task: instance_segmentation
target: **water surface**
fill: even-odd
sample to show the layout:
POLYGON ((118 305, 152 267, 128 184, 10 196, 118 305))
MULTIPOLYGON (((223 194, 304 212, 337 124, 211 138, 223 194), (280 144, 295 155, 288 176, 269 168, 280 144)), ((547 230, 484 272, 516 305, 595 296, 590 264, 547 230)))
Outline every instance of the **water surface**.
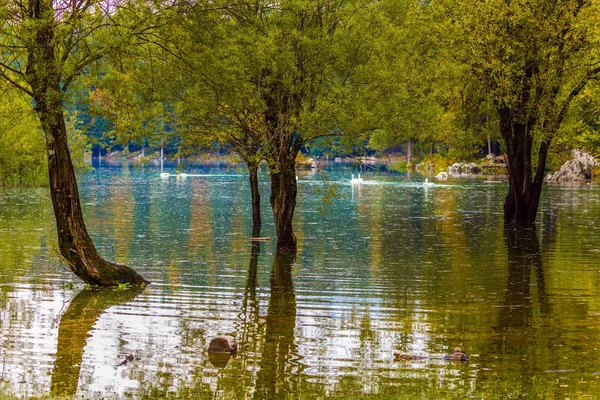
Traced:
MULTIPOLYGON (((99 168, 79 180, 87 226, 103 257, 133 267, 153 283, 143 291, 82 291, 83 285, 57 261, 53 217, 47 189, 6 190, 0 193, 0 360, 0 387, 22 398, 47 394, 84 398, 322 398, 327 397, 420 398, 600 398, 600 299, 599 284, 600 238, 596 222, 600 214, 600 185, 547 185, 535 231, 505 230, 501 212, 507 184, 453 179, 424 189, 421 177, 367 171, 360 186, 349 185, 351 169, 329 169, 328 182, 337 184, 339 194, 330 206, 322 200, 328 188, 317 174, 299 171, 299 196, 294 225, 300 246, 296 257, 276 255, 273 241, 251 246, 249 185, 242 171, 206 167, 187 171, 208 176, 161 180, 158 169, 138 170, 128 165, 99 168), (223 334, 235 335, 240 352, 229 360, 209 359, 206 349, 210 339, 223 334), (467 363, 445 361, 441 358, 459 345, 471 356, 467 363), (394 350, 428 357, 419 361, 394 361, 394 350), (124 366, 116 366, 131 352, 136 358, 124 366)), ((268 201, 268 176, 262 175, 263 221, 261 236, 275 236, 268 201)))

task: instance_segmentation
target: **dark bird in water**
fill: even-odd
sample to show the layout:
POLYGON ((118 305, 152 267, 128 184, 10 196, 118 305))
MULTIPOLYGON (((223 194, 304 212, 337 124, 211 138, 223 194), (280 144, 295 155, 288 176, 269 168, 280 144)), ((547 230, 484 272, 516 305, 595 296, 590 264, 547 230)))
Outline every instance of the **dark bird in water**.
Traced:
POLYGON ((404 353, 394 352, 394 361, 403 361, 418 360, 422 360, 428 358, 425 356, 418 355, 412 354, 408 354, 404 353))
POLYGON ((127 364, 130 361, 134 360, 134 357, 132 353, 129 353, 122 362, 117 365, 118 366, 123 366, 127 364))
POLYGON ((444 356, 444 360, 457 361, 461 361, 465 362, 468 361, 468 357, 463 351, 460 347, 456 347, 452 350, 452 354, 444 356))

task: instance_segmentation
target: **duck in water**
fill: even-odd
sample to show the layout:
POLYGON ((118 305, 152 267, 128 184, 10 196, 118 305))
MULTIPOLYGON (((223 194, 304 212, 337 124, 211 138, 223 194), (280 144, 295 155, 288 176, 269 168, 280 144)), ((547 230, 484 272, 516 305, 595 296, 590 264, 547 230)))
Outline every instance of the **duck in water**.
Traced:
POLYGON ((463 351, 460 347, 456 347, 452 350, 452 354, 444 356, 444 360, 455 361, 460 361, 464 362, 468 361, 468 357, 463 351))
POLYGON ((427 357, 426 356, 411 354, 402 353, 398 352, 394 352, 394 361, 403 361, 420 360, 427 359, 427 357))

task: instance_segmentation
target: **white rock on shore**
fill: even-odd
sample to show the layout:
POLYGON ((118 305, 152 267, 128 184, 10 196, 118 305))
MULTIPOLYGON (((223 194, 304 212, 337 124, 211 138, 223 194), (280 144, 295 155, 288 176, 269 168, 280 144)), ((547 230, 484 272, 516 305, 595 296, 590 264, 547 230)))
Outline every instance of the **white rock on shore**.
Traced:
POLYGON ((568 161, 561 166, 559 170, 550 176, 550 174, 545 178, 548 180, 558 182, 582 181, 591 179, 591 167, 600 165, 600 164, 592 155, 581 150, 574 149, 572 152, 573 159, 568 161))

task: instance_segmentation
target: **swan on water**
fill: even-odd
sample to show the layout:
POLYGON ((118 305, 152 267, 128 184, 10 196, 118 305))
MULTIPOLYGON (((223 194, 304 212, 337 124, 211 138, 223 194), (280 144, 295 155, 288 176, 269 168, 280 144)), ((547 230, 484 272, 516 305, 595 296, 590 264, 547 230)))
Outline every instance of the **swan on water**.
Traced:
POLYGON ((429 178, 426 178, 424 184, 423 182, 423 186, 428 187, 433 186, 434 184, 433 182, 429 182, 428 179, 429 178))
POLYGON ((164 172, 160 174, 160 178, 163 179, 168 179, 170 175, 171 174, 167 173, 164 172))
POLYGON ((351 183, 354 184, 358 184, 362 182, 363 180, 360 176, 360 174, 358 174, 358 178, 355 178, 353 173, 351 176, 351 183))

